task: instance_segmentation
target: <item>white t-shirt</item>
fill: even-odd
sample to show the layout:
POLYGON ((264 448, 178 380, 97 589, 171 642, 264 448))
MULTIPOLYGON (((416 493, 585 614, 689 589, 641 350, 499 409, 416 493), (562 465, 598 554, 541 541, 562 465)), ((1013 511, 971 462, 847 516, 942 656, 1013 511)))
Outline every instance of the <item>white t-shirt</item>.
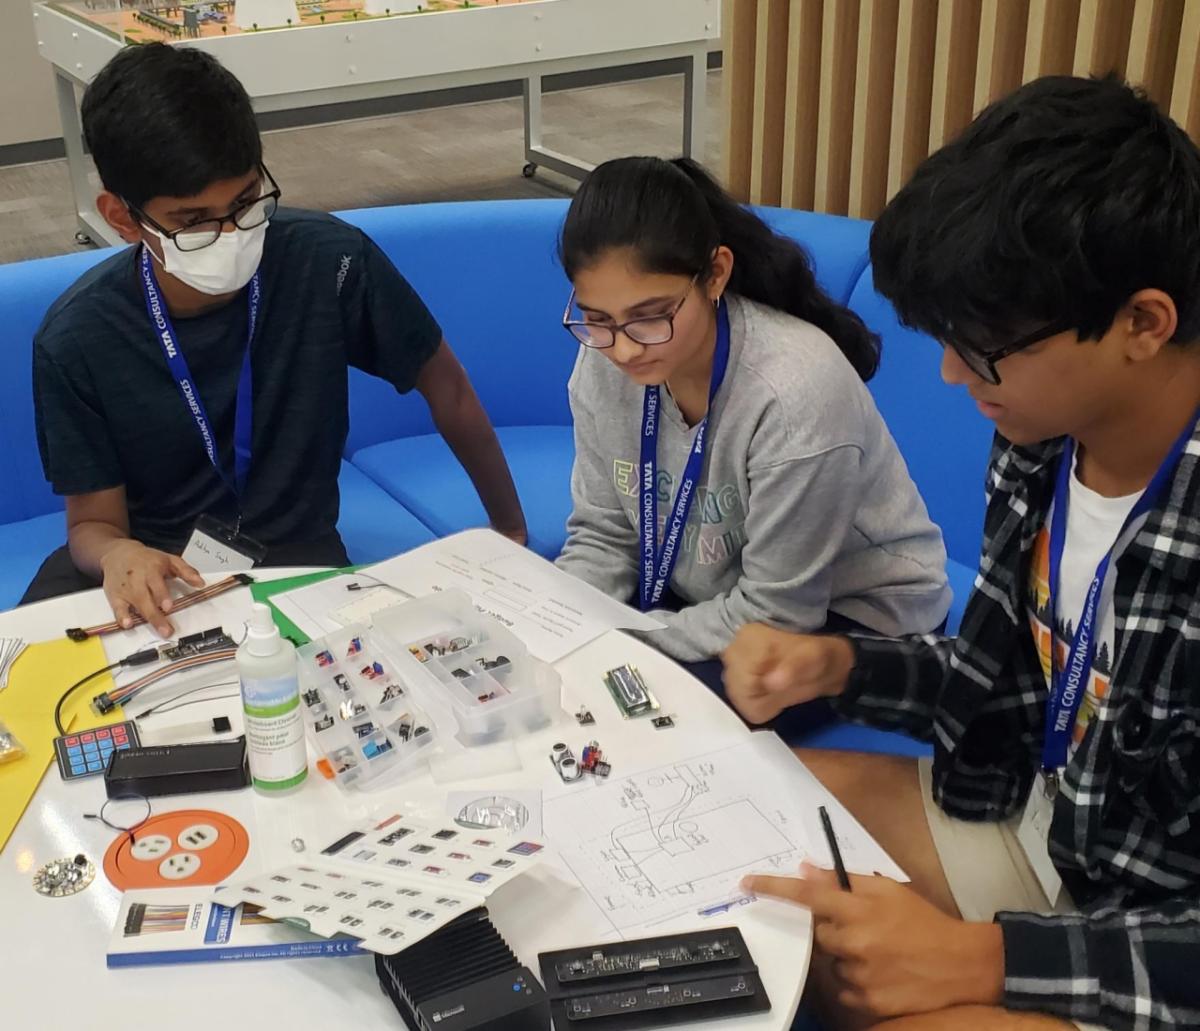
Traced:
MULTIPOLYGON (((1057 611, 1053 614, 1056 666, 1062 671, 1097 567, 1111 546, 1113 553, 1098 604, 1098 631, 1095 655, 1084 698, 1079 708, 1070 749, 1073 753, 1108 694, 1110 677, 1116 663, 1113 600, 1117 558, 1146 521, 1144 515, 1138 519, 1116 540, 1124 522, 1142 493, 1115 498, 1104 497, 1079 482, 1077 464, 1070 480, 1067 528, 1061 565, 1057 611)), ((1030 621, 1048 685, 1050 676, 1049 583, 1050 528, 1055 514, 1052 504, 1034 547, 1027 602, 1030 621)))

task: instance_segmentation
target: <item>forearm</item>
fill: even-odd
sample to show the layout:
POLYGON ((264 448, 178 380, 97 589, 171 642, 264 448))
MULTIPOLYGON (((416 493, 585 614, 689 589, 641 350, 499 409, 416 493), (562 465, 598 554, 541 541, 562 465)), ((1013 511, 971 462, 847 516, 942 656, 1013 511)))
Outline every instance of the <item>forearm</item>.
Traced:
POLYGON ((472 481, 492 525, 499 531, 524 542, 526 526, 516 489, 493 427, 463 367, 448 344, 443 340, 435 352, 425 363, 416 379, 415 386, 427 402, 434 424, 472 481))
POLYGON ((1157 1031, 1200 1024, 1200 984, 1195 975, 1200 966, 1200 907, 1194 899, 1180 898, 1139 910, 1110 910, 1101 916, 1041 916, 1025 913, 1001 913, 996 916, 1004 938, 1005 962, 1004 1005, 1010 1009, 1033 1010, 1123 1031, 1137 1027, 1157 1031))
POLYGON ((820 604, 807 605, 795 599, 785 606, 786 614, 772 606, 764 606, 751 600, 741 586, 736 586, 731 591, 675 611, 655 610, 650 614, 666 624, 666 629, 648 632, 644 637, 648 642, 679 661, 690 662, 704 661, 722 653, 744 625, 760 622, 785 628, 792 633, 809 633, 820 629, 826 618, 826 608, 820 604))
POLYGON ((431 403, 431 411, 436 427, 470 478, 493 526, 506 534, 524 534, 526 525, 518 495, 506 460, 492 425, 471 385, 465 381, 454 396, 431 403))
POLYGON ((110 523, 96 520, 89 520, 70 526, 68 533, 68 546, 73 563, 81 572, 101 581, 104 577, 103 560, 117 542, 129 540, 129 530, 110 523))
POLYGON ((832 701, 834 709, 845 718, 892 730, 899 730, 926 741, 932 739, 934 714, 955 639, 926 635, 891 639, 862 636, 849 636, 855 651, 854 666, 845 687, 832 701))

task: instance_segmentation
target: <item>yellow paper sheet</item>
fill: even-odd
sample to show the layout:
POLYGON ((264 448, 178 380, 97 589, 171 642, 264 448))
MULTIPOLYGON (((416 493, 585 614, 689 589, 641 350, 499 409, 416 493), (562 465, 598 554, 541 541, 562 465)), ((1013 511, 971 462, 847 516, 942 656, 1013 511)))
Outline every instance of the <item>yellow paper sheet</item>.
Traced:
MULTIPOLYGON (((4 848, 46 771, 54 759, 53 740, 57 735, 53 712, 59 698, 68 687, 89 673, 109 664, 99 638, 77 643, 64 639, 30 645, 13 666, 7 689, 0 691, 0 719, 27 750, 25 758, 0 765, 0 851, 4 848)), ((106 673, 78 689, 63 707, 63 724, 69 730, 83 730, 121 720, 123 716, 119 708, 104 716, 97 716, 90 708, 90 698, 114 686, 111 676, 106 673)))

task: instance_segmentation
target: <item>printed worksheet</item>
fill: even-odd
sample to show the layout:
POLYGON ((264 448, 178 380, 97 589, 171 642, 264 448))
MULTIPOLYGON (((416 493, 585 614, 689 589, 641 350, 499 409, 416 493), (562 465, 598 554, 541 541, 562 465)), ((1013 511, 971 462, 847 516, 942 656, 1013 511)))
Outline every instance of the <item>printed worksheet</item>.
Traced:
POLYGON ((857 873, 877 872, 901 881, 909 878, 818 781, 799 762, 775 733, 763 732, 736 746, 622 777, 587 793, 585 805, 578 793, 569 790, 543 802, 544 834, 614 929, 629 938, 684 914, 705 915, 741 901, 738 886, 745 873, 793 874, 804 859, 829 868, 832 860, 817 811, 823 804, 829 812, 847 870, 857 873))
POLYGON ((453 588, 465 590, 480 611, 498 620, 524 642, 533 655, 551 664, 615 627, 643 631, 663 628, 662 623, 610 598, 594 588, 554 567, 550 562, 492 530, 475 529, 438 540, 362 571, 382 582, 416 597, 453 588))

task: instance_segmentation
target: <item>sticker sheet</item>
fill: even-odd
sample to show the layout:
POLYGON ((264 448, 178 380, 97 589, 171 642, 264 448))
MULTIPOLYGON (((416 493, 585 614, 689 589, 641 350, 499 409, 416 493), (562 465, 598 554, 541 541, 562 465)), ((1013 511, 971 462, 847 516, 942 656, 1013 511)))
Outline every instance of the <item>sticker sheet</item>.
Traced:
POLYGON ((361 949, 389 955, 400 952, 466 911, 481 905, 493 890, 531 867, 544 851, 543 842, 487 831, 478 831, 396 814, 348 830, 323 848, 318 859, 232 882, 221 893, 222 903, 247 902, 261 908, 264 917, 292 922, 324 937, 347 933, 361 939, 361 949))

